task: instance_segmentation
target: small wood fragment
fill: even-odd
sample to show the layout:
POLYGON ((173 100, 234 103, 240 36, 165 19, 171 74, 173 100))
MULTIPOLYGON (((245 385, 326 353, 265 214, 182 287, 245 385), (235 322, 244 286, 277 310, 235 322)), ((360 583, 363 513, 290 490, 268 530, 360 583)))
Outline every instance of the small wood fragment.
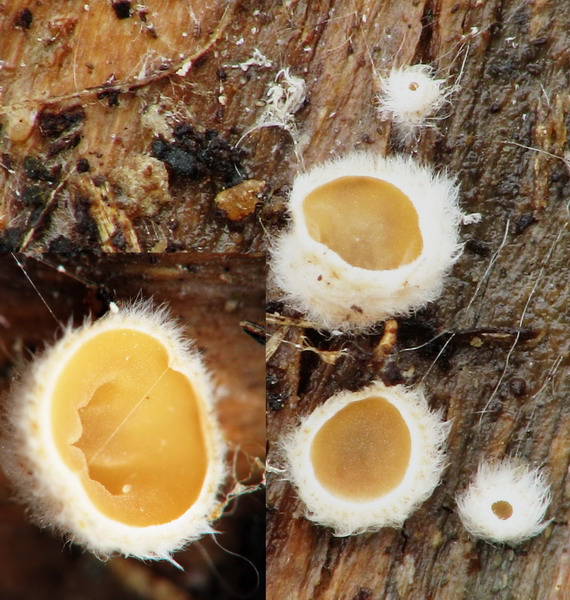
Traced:
POLYGON ((215 202, 218 208, 222 210, 231 221, 239 221, 252 213, 259 202, 262 193, 265 186, 265 182, 260 180, 250 179, 232 187, 219 192, 215 198, 215 202))

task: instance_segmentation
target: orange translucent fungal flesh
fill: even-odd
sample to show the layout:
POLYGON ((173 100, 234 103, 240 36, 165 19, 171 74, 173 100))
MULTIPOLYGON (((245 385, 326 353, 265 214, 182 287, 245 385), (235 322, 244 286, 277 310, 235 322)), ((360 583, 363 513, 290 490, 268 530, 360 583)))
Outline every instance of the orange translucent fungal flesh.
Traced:
POLYGON ((303 208, 309 235, 335 252, 344 260, 353 266, 371 270, 384 270, 395 269, 416 259, 422 253, 423 241, 419 226, 418 215, 410 199, 395 186, 383 180, 364 176, 349 176, 336 179, 313 190, 304 200, 303 208))
POLYGON ((507 520, 512 516, 513 512, 513 507, 509 502, 505 501, 496 501, 491 507, 493 512, 499 519, 503 520, 507 520))
POLYGON ((52 400, 52 427, 57 448, 68 467, 76 473, 92 502, 105 515, 123 524, 140 527, 170 522, 185 513, 197 499, 204 481, 208 461, 200 409, 192 386, 187 377, 168 367, 168 354, 164 346, 154 337, 133 329, 116 329, 100 333, 84 343, 68 361, 57 380, 52 400))
POLYGON ((399 485, 403 479, 409 463, 411 451, 411 439, 409 430, 399 411, 383 397, 371 397, 366 399, 350 403, 325 422, 315 436, 311 448, 311 461, 318 481, 332 494, 343 499, 353 501, 369 501, 383 496, 399 485))

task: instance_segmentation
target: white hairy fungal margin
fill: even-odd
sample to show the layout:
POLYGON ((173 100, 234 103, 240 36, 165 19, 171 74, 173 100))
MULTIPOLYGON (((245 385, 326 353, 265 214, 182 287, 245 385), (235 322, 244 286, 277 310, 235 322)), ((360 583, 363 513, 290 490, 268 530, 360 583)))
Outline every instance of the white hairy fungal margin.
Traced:
POLYGON ((545 473, 538 469, 534 469, 514 459, 506 459, 502 461, 490 462, 481 462, 471 483, 456 499, 460 518, 464 526, 471 535, 491 542, 504 543, 515 545, 541 533, 550 522, 544 519, 551 497, 545 473))
MULTIPOLYGON (((42 526, 49 526, 104 559, 116 553, 141 559, 173 561, 172 554, 190 542, 213 532, 212 521, 221 514, 220 488, 226 476, 225 443, 215 415, 215 386, 197 351, 164 306, 156 308, 151 302, 139 301, 110 312, 96 322, 87 321, 77 329, 68 326, 61 338, 30 363, 12 387, 4 417, 4 433, 1 451, 3 469, 16 486, 19 499, 28 505, 32 518, 42 526), (176 501, 176 481, 161 498, 161 483, 178 473, 186 458, 178 455, 175 443, 168 435, 174 422, 179 422, 181 439, 187 425, 203 439, 197 451, 204 474, 195 483, 195 498, 182 508, 172 506, 176 501), (164 404, 175 387, 188 390, 188 397, 164 404), (114 389, 124 390, 131 386, 135 396, 124 404, 114 389), (144 495, 150 491, 154 508, 145 510, 144 495), (75 365, 87 362, 93 367, 76 374, 75 365), (72 385, 78 385, 76 393, 60 394, 61 385, 72 391, 72 385), (148 365, 141 346, 155 356, 148 365), (143 385, 144 392, 139 396, 138 385, 143 385), (152 369, 160 369, 157 378, 152 373, 152 369)), ((182 468, 181 481, 185 482, 186 471, 182 468)))
POLYGON ((459 230, 463 215, 458 205, 458 189, 453 179, 420 165, 412 159, 398 156, 385 158, 371 153, 357 152, 314 167, 295 177, 288 204, 291 221, 289 229, 270 243, 270 266, 285 301, 294 309, 303 313, 322 330, 362 331, 391 316, 406 315, 436 299, 442 291, 444 277, 460 255, 459 230), (394 254, 391 264, 384 260, 394 254))
POLYGON ((437 79, 431 66, 423 64, 393 68, 386 77, 380 77, 380 91, 377 97, 377 110, 380 118, 391 121, 401 138, 408 140, 416 135, 422 127, 435 127, 437 122, 434 116, 449 100, 449 96, 455 91, 455 86, 447 86, 444 79, 437 79))
POLYGON ((384 527, 400 527, 416 508, 430 496, 439 482, 445 461, 444 448, 449 426, 438 413, 431 411, 421 390, 401 386, 387 387, 379 380, 357 392, 340 391, 302 420, 301 424, 281 441, 282 451, 286 463, 285 476, 292 483, 304 505, 306 518, 320 525, 332 528, 336 536, 347 536, 379 530, 384 527))

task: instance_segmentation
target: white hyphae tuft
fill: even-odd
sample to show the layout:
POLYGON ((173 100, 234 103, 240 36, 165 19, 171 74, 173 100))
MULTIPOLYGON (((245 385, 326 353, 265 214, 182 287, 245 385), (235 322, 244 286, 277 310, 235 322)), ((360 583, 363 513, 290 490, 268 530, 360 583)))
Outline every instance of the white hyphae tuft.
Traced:
POLYGON ((467 489, 456 498, 460 517, 466 529, 474 536, 493 542, 516 544, 540 534, 548 524, 544 519, 550 500, 550 492, 545 476, 540 470, 531 468, 514 460, 507 460, 501 462, 481 463, 473 480, 467 489))
MULTIPOLYGON (((187 543, 213 531, 211 523, 219 514, 218 494, 226 473, 224 443, 214 412, 214 387, 199 355, 165 308, 156 308, 146 301, 107 313, 103 318, 75 329, 68 327, 61 339, 35 359, 12 388, 5 420, 5 440, 2 450, 2 466, 18 488, 19 497, 28 504, 35 520, 44 526, 50 526, 103 558, 115 553, 146 559, 171 559, 171 554, 187 543), (199 451, 204 475, 198 481, 195 499, 184 505, 175 518, 158 518, 156 523, 139 525, 136 516, 145 514, 144 499, 129 496, 142 479, 150 494, 160 498, 161 465, 160 458, 167 455, 172 473, 179 472, 176 444, 169 437, 168 427, 159 430, 159 423, 172 423, 172 419, 182 419, 178 434, 183 440, 185 423, 199 432, 204 441, 199 451), (106 339, 116 340, 79 374, 73 369, 82 353, 106 339), (113 387, 133 385, 132 405, 110 402, 105 400, 113 387), (161 371, 157 377, 152 376, 139 348, 144 345, 159 357, 155 362, 161 371), (161 408, 175 385, 192 393, 161 408), (132 509, 128 519, 115 515, 124 505, 140 507, 132 509), (137 385, 146 376, 153 378, 141 395, 137 385), (114 487, 103 484, 110 471, 115 479, 114 487), (84 430, 86 411, 90 411, 91 427, 84 430), (155 402, 153 416, 148 413, 149 402, 155 402), (136 461, 135 472, 129 469, 129 459, 136 461), (64 381, 68 393, 59 393, 64 381), (139 346, 128 343, 125 339, 135 339, 139 346), (99 435, 104 442, 91 442, 99 435), (146 433, 138 442, 139 431, 146 433), (64 436, 58 433, 65 425, 64 436)), ((162 500, 153 503, 161 509, 162 500)))
POLYGON ((286 301, 295 309, 304 313, 322 329, 364 330, 391 316, 408 314, 439 297, 443 286, 443 278, 460 254, 459 227, 463 216, 458 206, 458 189, 453 180, 416 163, 412 158, 396 157, 384 158, 371 153, 353 153, 344 158, 336 159, 316 167, 298 176, 294 181, 289 201, 291 228, 272 242, 270 266, 286 301), (319 214, 341 239, 340 250, 326 243, 324 229, 312 222, 309 230, 306 215, 307 197, 337 184, 346 186, 346 182, 363 182, 367 185, 372 181, 388 188, 409 205, 403 217, 391 212, 390 197, 386 200, 380 195, 374 199, 354 193, 350 188, 322 209, 319 214), (366 264, 366 256, 390 254, 395 246, 408 243, 406 229, 415 220, 413 235, 422 248, 396 266, 378 268, 366 264), (364 255, 363 262, 345 260, 341 255, 344 249, 364 255), (374 203, 388 207, 385 214, 378 216, 374 203), (359 221, 348 227, 354 215, 359 221))
POLYGON ((378 113, 380 117, 391 121, 403 138, 412 137, 421 127, 434 126, 434 121, 429 119, 444 106, 454 89, 445 86, 445 80, 435 78, 433 69, 428 65, 420 64, 393 69, 388 76, 380 78, 380 92, 377 98, 378 102, 378 113))
POLYGON ((400 527, 416 508, 430 496, 439 482, 444 465, 443 449, 449 425, 442 421, 440 415, 430 411, 421 391, 406 389, 402 386, 387 387, 379 381, 358 392, 342 392, 332 397, 302 421, 298 428, 283 440, 282 449, 285 459, 287 475, 305 506, 305 517, 318 524, 332 528, 337 536, 348 536, 387 527, 400 527), (335 489, 334 474, 340 474, 339 487, 335 489), (331 462, 323 472, 322 460, 331 462), (327 477, 333 472, 333 484, 327 477), (393 466, 399 462, 396 472, 393 466))
POLYGON ((268 87, 266 104, 265 109, 258 126, 263 127, 278 126, 290 131, 293 127, 295 113, 299 111, 303 104, 306 94, 306 86, 305 82, 302 78, 292 75, 288 68, 279 70, 276 76, 275 82, 268 87))
POLYGON ((306 95, 306 85, 303 79, 291 74, 288 68, 279 70, 274 81, 267 88, 264 110, 255 125, 247 130, 236 143, 238 147, 244 139, 256 130, 269 127, 275 127, 283 129, 290 133, 296 141, 295 114, 302 108, 306 95))

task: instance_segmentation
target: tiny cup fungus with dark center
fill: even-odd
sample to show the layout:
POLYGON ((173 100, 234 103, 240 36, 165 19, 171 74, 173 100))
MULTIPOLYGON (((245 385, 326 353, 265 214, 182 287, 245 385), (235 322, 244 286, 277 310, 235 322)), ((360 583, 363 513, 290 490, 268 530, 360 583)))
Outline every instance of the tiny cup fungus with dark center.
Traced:
POLYGON ((470 485, 457 498, 459 515, 464 526, 473 536, 493 542, 506 543, 514 545, 541 533, 548 524, 544 519, 550 500, 550 492, 544 473, 537 469, 532 469, 514 458, 495 462, 482 462, 470 485))
POLYGON ((64 336, 35 361, 13 390, 8 415, 8 437, 3 464, 41 524, 49 524, 102 557, 116 552, 141 558, 171 560, 171 554, 186 543, 212 531, 210 523, 219 511, 218 492, 225 475, 223 439, 213 412, 214 389, 200 357, 162 307, 156 310, 148 303, 140 303, 109 313, 99 320, 65 332, 64 336))
POLYGON ((444 276, 459 255, 458 230, 462 215, 457 204, 458 191, 453 181, 405 158, 384 158, 368 153, 356 153, 314 168, 296 178, 290 196, 291 227, 272 244, 271 266, 285 299, 322 329, 363 330, 390 316, 408 313, 435 299, 440 294, 444 276))
POLYGON ((283 445, 289 477, 305 505, 307 518, 319 524, 333 528, 336 535, 343 536, 376 530, 388 526, 399 527, 419 504, 429 497, 437 484, 443 467, 443 447, 447 432, 447 425, 441 421, 438 415, 430 411, 421 392, 409 390, 399 386, 388 388, 379 381, 359 392, 342 392, 332 397, 307 417, 293 433, 284 440, 283 445))
POLYGON ((380 117, 391 122, 399 137, 405 140, 413 139, 420 130, 425 127, 435 128, 434 115, 448 102, 448 98, 458 86, 447 87, 444 79, 436 79, 434 69, 429 65, 417 64, 392 69, 388 75, 380 78, 380 92, 378 96, 378 113, 380 117))

